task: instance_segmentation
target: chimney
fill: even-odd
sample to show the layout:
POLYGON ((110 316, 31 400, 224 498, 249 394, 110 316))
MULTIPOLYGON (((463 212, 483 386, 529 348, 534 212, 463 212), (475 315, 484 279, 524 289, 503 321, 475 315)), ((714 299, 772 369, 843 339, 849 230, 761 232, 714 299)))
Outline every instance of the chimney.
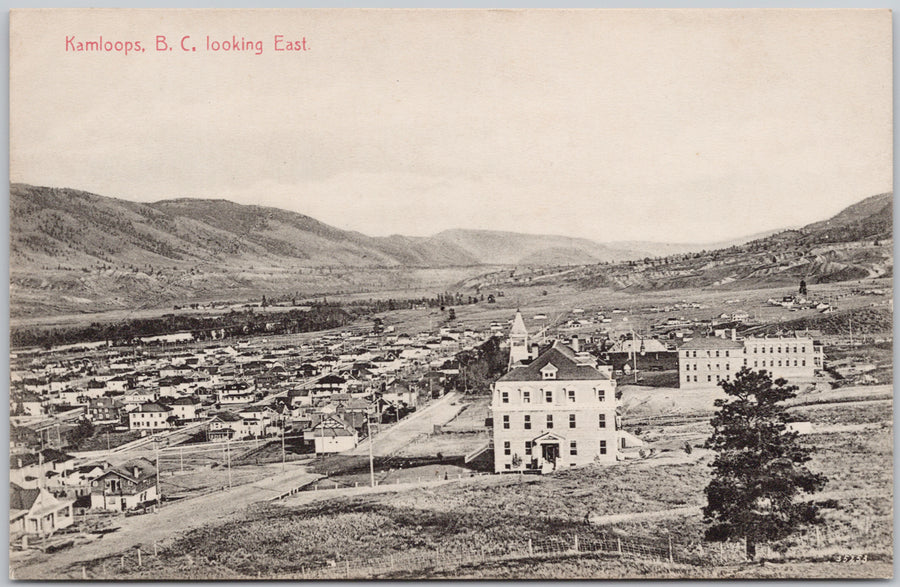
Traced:
POLYGON ((580 342, 578 336, 579 335, 573 335, 571 343, 572 348, 576 353, 580 352, 580 342))
POLYGON ((134 479, 139 479, 140 477, 140 468, 136 466, 134 466, 133 469, 133 476, 136 478, 134 479))
POLYGON ((737 333, 736 328, 732 328, 731 331, 731 337, 732 341, 736 341, 737 339, 737 333))

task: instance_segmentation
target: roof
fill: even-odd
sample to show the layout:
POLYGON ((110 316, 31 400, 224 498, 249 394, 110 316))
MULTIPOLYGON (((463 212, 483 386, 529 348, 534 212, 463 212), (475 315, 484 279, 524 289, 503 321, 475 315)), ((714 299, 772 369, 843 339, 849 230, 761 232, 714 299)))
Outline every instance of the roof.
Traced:
POLYGON ((630 352, 634 351, 641 352, 668 352, 668 348, 663 343, 656 339, 648 338, 635 340, 629 339, 616 342, 609 352, 630 352))
POLYGON ((517 311, 513 323, 510 333, 511 336, 527 336, 527 329, 524 322, 521 312, 517 311))
POLYGON ((168 407, 155 402, 148 402, 141 405, 137 411, 142 412, 167 412, 172 410, 168 407))
POLYGON ((133 481, 143 480, 156 475, 156 467, 147 459, 142 457, 130 460, 123 464, 108 470, 98 477, 98 479, 106 476, 110 474, 116 474, 133 481), (137 469, 137 476, 135 476, 135 469, 137 469))
POLYGON ((25 489, 19 486, 14 483, 10 483, 10 510, 22 510, 26 511, 30 510, 40 493, 40 489, 36 488, 30 489, 25 489))
POLYGON ((345 379, 339 376, 333 375, 326 375, 317 381, 318 384, 340 384, 347 383, 345 379))
POLYGON ((548 364, 552 364, 557 370, 555 380, 608 380, 609 376, 602 373, 592 366, 579 364, 573 350, 567 346, 558 341, 534 360, 526 366, 514 368, 497 381, 540 381, 544 380, 541 370, 548 364))
POLYGON ((743 343, 729 339, 717 337, 696 337, 678 347, 686 350, 729 349, 743 349, 743 343))

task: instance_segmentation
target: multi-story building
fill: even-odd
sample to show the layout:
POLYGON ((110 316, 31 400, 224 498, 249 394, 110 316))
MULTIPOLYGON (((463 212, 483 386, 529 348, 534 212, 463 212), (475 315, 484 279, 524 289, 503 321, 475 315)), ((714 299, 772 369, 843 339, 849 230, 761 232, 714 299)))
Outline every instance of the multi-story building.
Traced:
POLYGON ((615 385, 610 368, 598 368, 594 362, 589 363, 564 344, 556 342, 527 365, 515 366, 494 384, 492 406, 495 472, 534 470, 546 473, 564 467, 577 466, 595 462, 615 462, 617 455, 617 431, 615 385))
POLYGON ((729 381, 743 366, 753 370, 765 370, 775 379, 783 377, 792 383, 812 380, 816 369, 822 369, 822 349, 807 337, 750 338, 740 341, 733 338, 707 337, 697 337, 683 344, 678 350, 680 387, 688 389, 716 388, 722 380, 729 381))

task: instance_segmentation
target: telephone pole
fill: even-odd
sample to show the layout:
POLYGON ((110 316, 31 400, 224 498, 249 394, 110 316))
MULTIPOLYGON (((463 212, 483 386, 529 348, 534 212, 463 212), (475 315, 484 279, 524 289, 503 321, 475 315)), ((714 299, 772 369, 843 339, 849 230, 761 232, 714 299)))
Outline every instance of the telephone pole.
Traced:
POLYGON ((370 486, 375 487, 374 467, 373 444, 373 439, 372 435, 370 414, 367 413, 367 426, 368 440, 370 471, 370 486))

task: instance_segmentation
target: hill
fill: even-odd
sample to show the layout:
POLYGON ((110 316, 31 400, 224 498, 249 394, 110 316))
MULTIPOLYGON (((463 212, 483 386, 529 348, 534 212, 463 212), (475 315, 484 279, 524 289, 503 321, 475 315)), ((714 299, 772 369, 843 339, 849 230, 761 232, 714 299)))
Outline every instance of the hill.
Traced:
POLYGON ((738 245, 695 253, 684 253, 605 266, 586 267, 576 275, 566 277, 583 288, 606 287, 634 290, 659 290, 686 287, 713 287, 727 289, 792 285, 803 279, 811 283, 822 283, 893 275, 892 222, 892 194, 878 194, 848 207, 829 219, 792 230, 785 230, 738 245))
POLYGON ((645 251, 615 248, 586 239, 552 235, 536 235, 499 231, 454 229, 441 232, 430 238, 463 250, 483 264, 494 265, 530 265, 583 264, 639 258, 646 255, 645 251))

